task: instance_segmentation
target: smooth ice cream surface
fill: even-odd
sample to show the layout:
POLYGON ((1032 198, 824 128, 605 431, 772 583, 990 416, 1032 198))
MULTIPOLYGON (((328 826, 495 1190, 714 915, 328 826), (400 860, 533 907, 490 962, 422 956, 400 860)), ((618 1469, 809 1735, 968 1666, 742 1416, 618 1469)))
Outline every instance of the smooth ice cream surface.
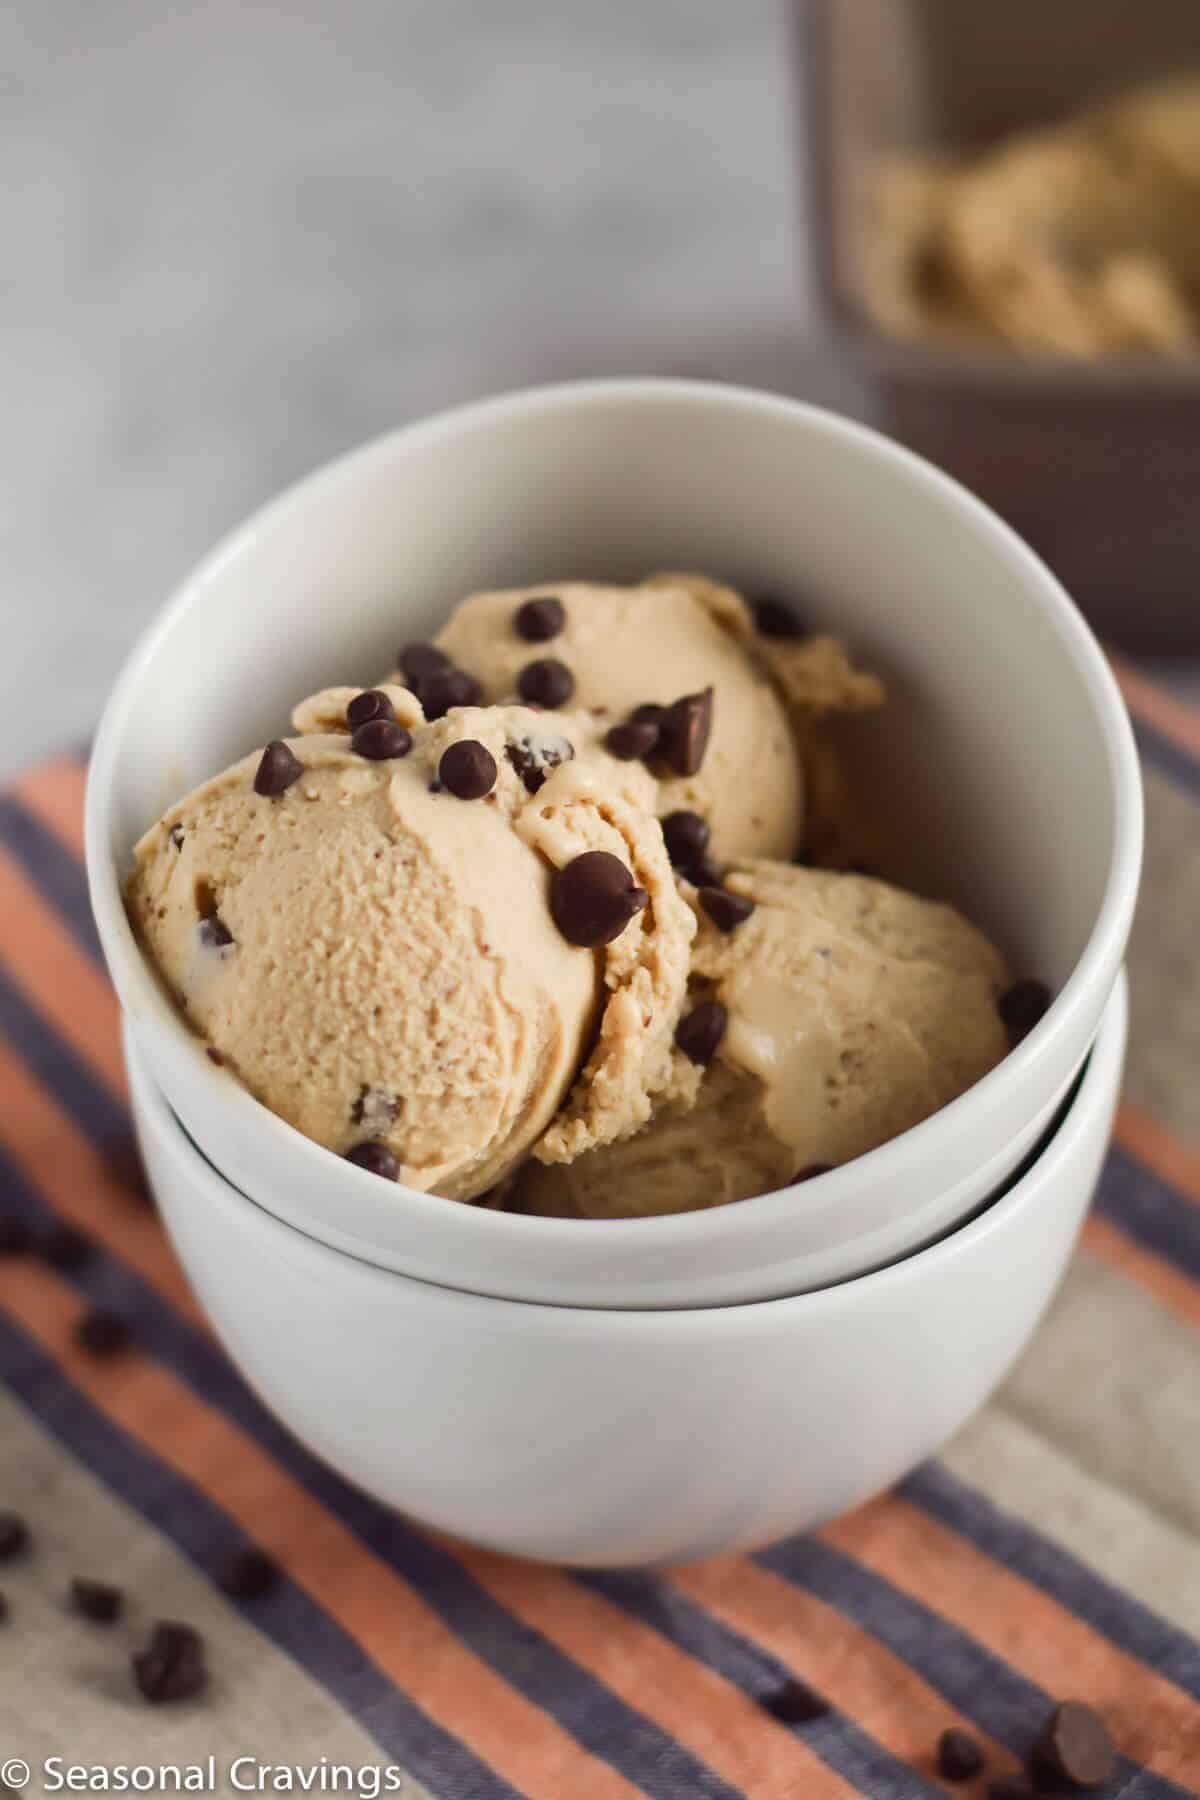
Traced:
POLYGON ((950 907, 927 901, 872 878, 759 862, 745 863, 727 877, 728 890, 754 902, 754 911, 728 933, 702 918, 693 954, 690 1005, 718 1001, 728 1018, 713 1062, 704 1070, 677 1051, 674 1081, 642 1135, 558 1167, 529 1166, 518 1180, 515 1203, 527 1211, 568 1216, 635 1216, 691 1210, 735 1200, 787 1183, 806 1172, 839 1165, 896 1137, 961 1094, 1005 1056, 1009 1044, 996 1004, 1008 981, 1003 960, 986 938, 950 907))
POLYGON ((309 731, 285 745, 301 769, 283 792, 256 793, 257 751, 180 801, 138 844, 127 900, 137 931, 190 1022, 235 1075, 270 1109, 318 1143, 342 1153, 368 1142, 392 1152, 402 1181, 455 1198, 471 1198, 501 1179, 563 1113, 580 1142, 601 1143, 641 1123, 671 1067, 671 1037, 685 990, 694 920, 675 886, 660 833, 649 811, 651 778, 595 751, 575 766, 573 738, 586 736, 586 722, 514 708, 461 708, 426 726, 411 695, 390 695, 409 722, 410 751, 376 761, 354 752, 343 714, 357 690, 331 690, 296 709, 309 731), (599 849, 622 859, 648 900, 615 940, 600 951, 568 943, 551 918, 550 891, 556 868, 584 851, 599 849), (461 800, 438 780, 443 752, 460 741, 484 747, 495 765, 491 792, 461 800), (532 761, 545 779, 534 794, 525 778, 532 761))

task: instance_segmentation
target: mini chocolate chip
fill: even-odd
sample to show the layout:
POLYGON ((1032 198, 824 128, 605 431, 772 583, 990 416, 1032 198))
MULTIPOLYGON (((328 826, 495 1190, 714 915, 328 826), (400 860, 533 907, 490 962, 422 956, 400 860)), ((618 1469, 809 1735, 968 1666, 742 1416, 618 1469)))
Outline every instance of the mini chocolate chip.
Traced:
POLYGON ((990 1782, 987 1790, 988 1800, 1032 1800, 1035 1790, 1029 1781, 1022 1775, 1009 1775, 990 1782))
POLYGON ((236 1599, 251 1600, 261 1598, 278 1585, 280 1574, 278 1564, 264 1551, 255 1547, 246 1547, 236 1552, 229 1560, 219 1578, 219 1585, 225 1593, 236 1599))
POLYGON ((482 686, 474 677, 459 669, 451 668, 431 675, 421 681, 416 690, 428 720, 434 721, 443 717, 453 708, 479 705, 482 700, 482 686))
POLYGON ((99 1159, 107 1177, 125 1188, 144 1205, 153 1206, 153 1200, 139 1148, 132 1132, 107 1141, 99 1153, 99 1159))
POLYGON ((184 838, 184 833, 182 827, 177 823, 171 827, 168 834, 169 840, 173 847, 178 851, 182 849, 184 838))
POLYGON ((52 1226, 42 1241, 40 1247, 42 1257, 52 1267, 61 1271, 70 1271, 82 1267, 92 1256, 94 1247, 91 1240, 69 1223, 62 1221, 52 1226))
POLYGON ((349 702, 346 711, 346 720, 352 731, 374 719, 394 720, 395 714, 393 704, 387 695, 378 689, 363 690, 349 702))
POLYGON ((630 716, 630 723, 651 723, 661 727, 667 713, 668 708, 657 703, 643 703, 634 709, 630 716))
POLYGON ((692 883, 696 888, 720 888, 722 884, 720 872, 714 862, 706 855, 702 855, 693 862, 680 866, 677 871, 678 875, 692 883))
POLYGON ((410 682, 421 683, 433 676, 449 672, 453 666, 451 658, 443 651, 429 643, 420 642, 408 644, 401 648, 397 655, 398 666, 410 682))
POLYGON ((30 1538, 28 1527, 24 1519, 12 1512, 0 1513, 0 1561, 9 1561, 26 1550, 29 1546, 30 1538))
POLYGON ((728 1015, 724 1006, 716 1000, 702 1002, 680 1020, 675 1033, 675 1041, 680 1050, 692 1061, 702 1066, 710 1063, 725 1033, 728 1015))
POLYGON ((398 1177, 400 1165, 397 1157, 386 1145, 373 1141, 368 1141, 355 1146, 345 1153, 345 1160, 387 1180, 395 1181, 398 1177))
POLYGON ((205 1687, 207 1679, 203 1639, 192 1626, 171 1622, 160 1622, 155 1626, 147 1649, 134 1655, 131 1660, 135 1681, 143 1697, 152 1704, 175 1702, 194 1697, 205 1687))
POLYGON ((1077 1787, 1091 1788, 1103 1785, 1113 1774, 1117 1760, 1116 1748, 1104 1719, 1093 1708, 1079 1701, 1069 1700, 1057 1705, 1035 1743, 1031 1758, 1033 1766, 1077 1787))
POLYGON ((467 739, 451 744, 442 755, 438 767, 438 776, 444 788, 457 798, 468 801, 482 798, 494 788, 497 777, 497 765, 490 751, 479 741, 467 739))
POLYGON ((682 697, 669 708, 661 724, 659 751, 672 771, 679 776, 691 776, 698 772, 702 765, 711 732, 714 706, 714 693, 711 687, 702 692, 682 697))
POLYGON ((617 857, 605 851, 590 851, 578 855, 555 874, 551 887, 550 910, 560 934, 571 944, 583 947, 597 947, 611 942, 623 932, 630 920, 648 904, 649 894, 636 884, 628 866, 617 857))
POLYGON ((262 796, 274 796, 282 793, 303 775, 303 766, 287 745, 282 740, 273 740, 265 746, 254 779, 254 791, 262 796))
POLYGON ((1015 983, 1001 995, 997 1003, 997 1009, 1013 1045, 1019 1043, 1043 1017, 1051 1002, 1050 990, 1043 982, 1026 978, 1015 983))
POLYGON ((721 887, 706 886, 699 889, 698 900, 701 908, 722 932, 729 933, 751 916, 755 909, 755 902, 745 896, 731 892, 721 887))
POLYGON ((15 1215, 0 1215, 0 1258, 18 1256, 28 1252, 32 1243, 32 1234, 24 1221, 15 1215))
POLYGON ((407 756, 412 746, 412 738, 408 730, 393 720, 376 716, 356 728, 351 739, 351 749, 356 754, 370 760, 392 760, 407 756))
POLYGON ((542 596, 526 600, 518 609, 514 617, 514 627, 518 636, 529 642, 542 642, 551 640, 563 631, 566 621, 565 609, 561 600, 554 596, 542 596))
POLYGON ((764 1710, 779 1722, 789 1725, 803 1725, 825 1716, 830 1712, 829 1702, 801 1681, 792 1679, 760 1701, 764 1710))
POLYGON ((132 1340, 132 1334, 126 1321, 107 1310, 97 1308, 86 1312, 76 1325, 75 1337, 79 1347, 91 1355, 101 1358, 117 1355, 128 1348, 132 1340))
POLYGON ((518 677, 517 690, 522 702, 551 709, 562 707, 575 692, 575 680, 570 670, 562 662, 552 658, 542 658, 527 664, 518 677))
POLYGON ((632 761, 642 759, 650 755, 657 746, 659 738, 659 727, 651 722, 630 720, 609 729, 605 737, 606 749, 621 761, 632 761))
POLYGON ((661 826, 666 847, 672 866, 683 867, 695 865, 707 850, 710 837, 710 827, 700 814, 689 810, 676 810, 662 819, 661 826))
POLYGON ((822 1163, 812 1163, 801 1168, 792 1179, 797 1183, 814 1179, 832 1172, 834 1166, 822 1163))
POLYGON ((758 631, 765 637, 776 639, 793 639, 802 635, 802 627, 794 613, 785 605, 773 597, 761 597, 753 602, 753 614, 758 631))
POLYGON ((119 1587, 85 1578, 76 1577, 72 1579, 70 1586, 70 1598, 74 1610, 93 1623, 108 1624, 115 1622, 122 1610, 125 1596, 119 1587))
POLYGON ((970 1780, 980 1773, 986 1761, 978 1742, 969 1734, 961 1729, 951 1728, 942 1732, 938 1742, 937 1763, 938 1773, 945 1779, 955 1782, 970 1780))
POLYGON ((203 918, 199 921, 196 929, 198 942, 203 948, 211 950, 225 948, 234 942, 232 934, 222 920, 216 914, 203 918))
POLYGON ((221 1051, 213 1046, 206 1047, 206 1055, 209 1061, 216 1067, 221 1068, 225 1066, 225 1057, 221 1051))

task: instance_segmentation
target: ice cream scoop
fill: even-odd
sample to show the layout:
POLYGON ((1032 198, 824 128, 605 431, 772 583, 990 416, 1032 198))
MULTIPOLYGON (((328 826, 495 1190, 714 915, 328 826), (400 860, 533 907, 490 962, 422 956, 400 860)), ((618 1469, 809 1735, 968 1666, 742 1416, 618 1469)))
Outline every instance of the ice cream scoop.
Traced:
POLYGON ((846 1162, 888 1141, 954 1099, 1000 1061, 1010 1045, 998 1004, 1008 985, 1004 959, 983 935, 952 909, 871 878, 757 861, 742 864, 727 877, 726 889, 700 893, 689 999, 679 1026, 672 1079, 647 1128, 639 1135, 561 1164, 544 1145, 519 1177, 511 1202, 524 1211, 562 1216, 605 1217, 681 1212, 745 1198, 846 1162))
MULTIPOLYGON (((331 689, 296 708, 298 735, 255 752, 177 803, 138 845, 126 903, 145 948, 211 1055, 268 1107, 307 1136, 375 1172, 454 1198, 471 1199, 505 1176, 561 1112, 581 1141, 601 1143, 641 1122, 671 1071, 671 1038, 685 992, 693 918, 678 892, 655 819, 651 777, 611 760, 589 740, 589 723, 518 708, 459 708, 428 724, 412 692, 386 686, 376 690, 331 689), (584 942, 565 934, 553 903, 558 880, 589 853, 620 865, 617 883, 607 869, 611 934, 584 942), (574 740, 591 745, 576 765, 574 740)), ((576 909, 594 895, 573 875, 576 909)))

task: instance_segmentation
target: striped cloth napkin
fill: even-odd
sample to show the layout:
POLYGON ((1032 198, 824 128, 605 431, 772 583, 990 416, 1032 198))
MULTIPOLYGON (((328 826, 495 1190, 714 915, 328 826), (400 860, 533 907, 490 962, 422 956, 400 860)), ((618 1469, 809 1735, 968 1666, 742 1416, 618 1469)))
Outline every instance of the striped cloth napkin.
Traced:
POLYGON ((960 1725, 981 1740, 989 1765, 967 1794, 1016 1769, 1055 1697, 1079 1696, 1105 1712, 1124 1755, 1107 1795, 1148 1800, 1200 1791, 1200 717, 1122 667, 1142 746, 1148 793, 1148 871, 1131 954, 1135 1028, 1118 1136, 1076 1258, 1045 1326, 1007 1387, 943 1455, 893 1492, 810 1537, 665 1574, 561 1574, 464 1547, 409 1526, 322 1468, 265 1413, 212 1340, 154 1217, 106 1154, 128 1134, 115 1002, 103 970, 80 871, 83 767, 62 759, 0 796, 0 1214, 25 1222, 41 1245, 54 1222, 69 1221, 93 1241, 89 1256, 0 1256, 0 1504, 29 1520, 30 1549, 0 1566, 9 1619, 0 1626, 0 1775, 19 1786, 13 1756, 32 1766, 27 1792, 55 1791, 43 1760, 198 1768, 212 1791, 280 1791, 280 1786, 466 1800, 829 1799, 937 1794, 933 1750, 943 1729, 960 1725), (211 1680, 201 1699, 152 1708, 136 1694, 128 1661, 157 1618, 186 1620, 206 1636, 211 1680), (247 1542, 277 1558, 283 1578, 259 1597, 229 1598, 219 1577, 247 1542), (129 1598, 115 1626, 88 1624, 63 1602, 74 1576, 119 1583, 129 1598), (109 1308, 131 1323, 133 1347, 107 1359, 84 1353, 74 1333, 85 1308, 109 1308), (818 1716, 788 1723, 773 1700, 795 1678, 828 1702, 818 1716))

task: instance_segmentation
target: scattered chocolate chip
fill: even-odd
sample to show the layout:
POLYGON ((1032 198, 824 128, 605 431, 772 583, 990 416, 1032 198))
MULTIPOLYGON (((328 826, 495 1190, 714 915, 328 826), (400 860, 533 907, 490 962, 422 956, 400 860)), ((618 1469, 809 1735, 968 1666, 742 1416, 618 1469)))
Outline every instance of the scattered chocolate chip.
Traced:
POLYGON ((449 672, 453 668, 452 660, 446 653, 429 643, 420 642, 408 644, 401 648, 397 657, 398 665, 410 683, 422 683, 431 677, 449 672))
POLYGON ((1035 1790, 1029 1781, 1022 1775, 1009 1775, 989 1783, 987 1791, 988 1800, 1032 1800, 1035 1790))
POLYGON ((1081 1789, 1102 1786, 1114 1773, 1117 1760, 1116 1748, 1106 1723, 1099 1713, 1085 1703, 1069 1700, 1058 1705, 1044 1725, 1031 1754, 1031 1766, 1081 1789))
POLYGON ((67 1222, 61 1221, 53 1225, 41 1241, 40 1249, 43 1259, 52 1267, 61 1271, 70 1271, 82 1267, 92 1256, 94 1247, 91 1240, 83 1233, 67 1222))
POLYGON ((173 847, 178 851, 182 849, 184 838, 184 833, 182 827, 177 823, 170 828, 168 835, 169 840, 173 847))
POLYGON ((196 929, 198 942, 204 949, 217 950, 231 945, 234 941, 232 934, 222 920, 215 915, 199 919, 196 929))
POLYGON ((398 1177, 400 1165, 396 1155, 385 1145, 371 1140, 355 1146, 345 1153, 345 1159, 369 1172, 388 1180, 395 1181, 398 1177))
POLYGON ((497 778, 497 765, 490 751, 479 741, 467 739, 451 744, 442 755, 438 767, 438 777, 444 788, 457 798, 468 801, 482 798, 492 790, 497 778))
POLYGON ((727 1024, 727 1010, 718 1001, 707 1001, 699 1004, 679 1021, 675 1034, 675 1041, 680 1050, 692 1061, 700 1065, 707 1065, 712 1059, 724 1035, 727 1024))
POLYGON ((676 810, 662 819, 661 826, 668 855, 674 867, 694 867, 707 851, 710 836, 710 827, 700 814, 687 810, 676 810))
POLYGON ((349 702, 346 711, 346 720, 352 731, 374 719, 395 720, 394 705, 386 694, 376 688, 361 692, 349 702))
POLYGON ((408 730, 393 720, 376 716, 356 728, 351 738, 351 749, 356 754, 370 760, 391 760, 407 756, 412 746, 412 738, 408 730))
POLYGON ((282 740, 271 740, 264 749, 254 779, 254 791, 262 796, 274 796, 282 793, 303 775, 303 765, 282 740))
POLYGON ((514 618, 514 627, 518 636, 529 642, 542 642, 551 640, 563 631, 566 621, 565 609, 561 600, 554 596, 542 596, 527 600, 518 608, 514 618))
POLYGON ((755 909, 755 901, 717 886, 705 886, 700 888, 698 895, 699 905, 721 932, 730 933, 751 916, 755 909))
POLYGON ((649 756, 656 748, 659 738, 659 726, 651 722, 630 720, 609 729, 605 737, 605 744, 610 754, 623 761, 635 761, 649 756))
POLYGON ((564 738, 534 739, 528 736, 507 743, 505 755, 529 793, 536 794, 544 784, 551 770, 574 758, 574 747, 564 738))
POLYGON ((570 699, 575 690, 575 680, 570 670, 562 662, 552 658, 542 658, 527 664, 518 677, 517 684, 518 696, 526 703, 550 709, 561 707, 570 699))
POLYGON ((0 1516, 0 1562, 11 1560, 27 1549, 30 1539, 28 1527, 24 1519, 12 1512, 2 1512, 0 1516))
POLYGON ((947 1780, 957 1782, 970 1780, 980 1773, 985 1763, 983 1752, 976 1740, 969 1734, 961 1729, 951 1728, 942 1732, 938 1742, 937 1763, 938 1773, 947 1780))
POLYGON ((659 752, 673 772, 681 777, 695 775, 702 765, 711 732, 714 706, 714 695, 711 687, 699 693, 683 697, 668 708, 660 727, 659 752))
POLYGON ((123 1609, 124 1595, 119 1587, 85 1578, 76 1577, 71 1581, 70 1588, 71 1603, 75 1611, 92 1622, 102 1624, 114 1623, 123 1609))
POLYGON ((0 1215, 0 1258, 22 1255, 28 1252, 31 1247, 32 1235, 28 1227, 23 1220, 14 1215, 0 1215))
POLYGON ((649 903, 648 892, 636 884, 628 866, 617 857, 605 851, 589 851, 574 858, 554 875, 551 890, 550 908, 558 930, 569 943, 583 947, 597 947, 610 942, 620 935, 632 918, 649 903))
POLYGON ((753 602, 753 614, 758 631, 765 637, 776 639, 793 639, 802 635, 802 627, 794 613, 783 603, 772 597, 761 597, 753 602))
POLYGON ((1051 1002, 1050 989, 1039 980, 1025 979, 1015 983, 1001 995, 997 1003, 999 1014, 1013 1044, 1019 1043, 1043 1017, 1051 1002))
POLYGON ((225 1057, 221 1051, 213 1046, 206 1047, 206 1056, 214 1066, 221 1068, 225 1066, 225 1057))
POLYGON ((797 1183, 814 1179, 832 1172, 834 1166, 821 1163, 813 1163, 805 1166, 797 1172, 793 1179, 797 1183))
POLYGON ((815 863, 815 856, 812 850, 803 846, 794 856, 793 862, 796 866, 805 867, 812 867, 815 863))
POLYGON ((117 1355, 128 1348, 132 1340, 132 1334, 126 1321, 109 1311, 97 1308, 89 1311, 77 1322, 75 1336, 78 1346, 91 1355, 101 1358, 117 1355))
POLYGON ((761 1703, 765 1711, 778 1721, 788 1725, 803 1725, 825 1716, 830 1712, 829 1703, 820 1695, 800 1681, 793 1679, 762 1699, 761 1703))
POLYGON ((109 1178, 125 1188, 136 1198, 148 1207, 154 1205, 139 1147, 133 1134, 129 1134, 111 1140, 103 1146, 99 1154, 102 1167, 109 1178))
POLYGON ((219 1584, 223 1591, 235 1599, 250 1600, 261 1598, 273 1589, 279 1582, 280 1572, 278 1565, 267 1553, 255 1547, 247 1547, 236 1552, 229 1560, 219 1578, 219 1584))
POLYGON ((207 1679, 203 1639, 195 1629, 187 1625, 173 1622, 160 1622, 155 1626, 147 1649, 134 1655, 131 1660, 135 1681, 143 1697, 152 1704, 175 1702, 194 1697, 205 1687, 207 1679))
POLYGON ((459 669, 451 668, 431 675, 420 682, 416 690, 428 720, 434 721, 443 717, 453 708, 480 705, 482 698, 482 685, 473 677, 459 669))
POLYGON ((697 888, 708 888, 719 889, 722 884, 720 871, 714 862, 707 855, 702 855, 692 862, 682 866, 677 870, 679 876, 688 880, 697 888))
POLYGON ((634 723, 651 723, 661 727, 668 711, 667 707, 657 703, 643 703, 634 709, 630 716, 630 721, 634 723))

